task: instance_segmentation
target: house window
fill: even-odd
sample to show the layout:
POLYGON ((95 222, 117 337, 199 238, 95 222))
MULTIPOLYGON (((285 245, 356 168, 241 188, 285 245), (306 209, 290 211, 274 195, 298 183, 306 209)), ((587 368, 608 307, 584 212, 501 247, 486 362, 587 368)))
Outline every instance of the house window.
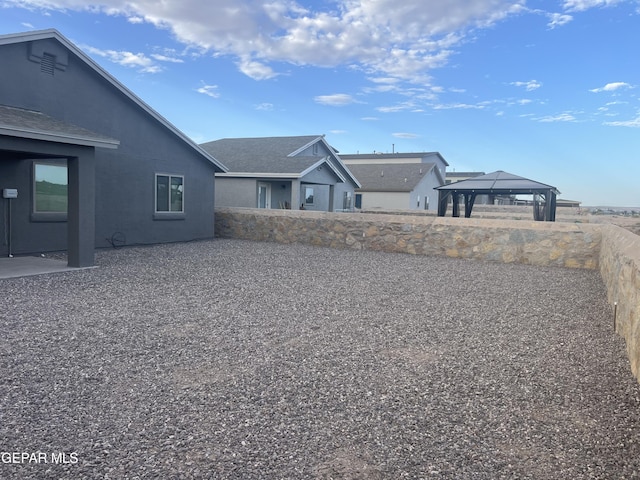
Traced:
POLYGON ((34 163, 34 213, 62 213, 66 214, 68 209, 68 178, 67 167, 64 165, 60 165, 41 163, 34 163))
POLYGON ((156 174, 156 212, 160 213, 163 212, 180 213, 184 212, 183 198, 184 190, 184 176, 156 174))
POLYGON ((305 187, 305 204, 309 205, 313 205, 314 203, 314 189, 311 187, 305 187))
POLYGON ((315 156, 317 156, 319 152, 319 148, 318 143, 314 143, 312 147, 312 154, 315 156))
POLYGON ((353 199, 352 192, 344 192, 343 199, 343 210, 349 211, 353 209, 352 202, 353 199))

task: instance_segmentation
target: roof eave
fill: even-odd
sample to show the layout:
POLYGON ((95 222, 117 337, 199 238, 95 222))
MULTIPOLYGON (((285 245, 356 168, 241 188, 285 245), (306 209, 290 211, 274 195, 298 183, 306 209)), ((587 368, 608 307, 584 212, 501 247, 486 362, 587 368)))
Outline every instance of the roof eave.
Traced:
POLYGON ((102 148, 113 149, 117 149, 120 144, 120 140, 110 139, 100 139, 89 137, 78 136, 57 134, 48 132, 24 129, 17 129, 0 125, 0 135, 10 136, 35 140, 40 140, 44 141, 102 148))
POLYGON ((341 182, 346 183, 346 178, 328 161, 328 157, 323 157, 322 159, 310 166, 300 173, 300 178, 310 173, 315 169, 319 167, 324 164, 328 165, 331 170, 341 181, 341 182))
MULTIPOLYGON (((326 146, 330 152, 330 156, 334 157, 342 166, 345 170, 351 180, 356 186, 358 189, 362 186, 358 180, 353 174, 342 160, 334 148, 328 143, 324 135, 320 137, 321 140, 326 146)), ((346 179, 343 178, 343 182, 346 183, 346 179)))
POLYGON ((272 178, 293 179, 297 179, 301 178, 301 175, 296 173, 281 173, 259 172, 223 172, 219 173, 216 173, 216 177, 227 178, 272 178))
POLYGON ((300 147, 296 150, 292 152, 287 155, 289 157, 293 157, 297 155, 301 152, 308 148, 312 145, 316 143, 323 138, 322 136, 318 136, 311 141, 304 145, 300 147))
POLYGON ((546 187, 527 189, 513 189, 491 188, 484 189, 478 188, 479 189, 461 188, 445 188, 449 185, 444 185, 440 187, 433 187, 437 190, 453 193, 460 193, 487 194, 518 195, 542 193, 547 191, 551 191, 557 195, 562 194, 559 190, 553 187, 546 187))

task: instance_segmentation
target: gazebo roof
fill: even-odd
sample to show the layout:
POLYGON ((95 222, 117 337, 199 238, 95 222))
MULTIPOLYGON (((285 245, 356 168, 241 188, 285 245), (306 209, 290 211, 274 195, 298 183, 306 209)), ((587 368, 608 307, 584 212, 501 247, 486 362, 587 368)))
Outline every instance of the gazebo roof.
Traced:
POLYGON ((445 185, 435 188, 438 190, 454 193, 496 194, 529 194, 542 193, 550 191, 556 194, 560 193, 555 187, 515 175, 502 171, 494 172, 445 185))

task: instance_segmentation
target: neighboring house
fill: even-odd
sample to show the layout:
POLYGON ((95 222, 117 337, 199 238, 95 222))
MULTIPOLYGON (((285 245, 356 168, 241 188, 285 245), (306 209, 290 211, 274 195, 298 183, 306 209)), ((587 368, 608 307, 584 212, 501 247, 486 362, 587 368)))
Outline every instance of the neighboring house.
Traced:
POLYGON ((229 171, 216 176, 216 205, 231 207, 301 209, 321 211, 352 211, 354 203, 354 189, 360 187, 360 183, 343 163, 335 150, 326 141, 323 136, 304 136, 249 138, 228 138, 201 144, 203 149, 226 165, 229 171))
MULTIPOLYGON (((469 179, 470 178, 477 177, 485 174, 485 172, 452 172, 448 171, 446 174, 446 184, 449 184, 469 179)), ((495 198, 490 198, 486 195, 479 195, 476 199, 475 204, 493 204, 497 201, 495 198)), ((503 199, 498 199, 497 203, 502 204, 503 199)))
POLYGON ((464 172, 446 171, 446 183, 448 184, 456 182, 483 175, 486 173, 484 172, 464 172))
POLYGON ((131 244, 150 244, 208 238, 214 237, 214 173, 227 170, 222 164, 192 141, 97 64, 56 30, 46 30, 0 36, 0 56, 3 66, 0 76, 0 189, 4 194, 0 201, 0 254, 24 254, 67 250, 70 266, 88 266, 94 263, 94 248, 131 244))
POLYGON ((348 166, 363 186, 356 190, 356 208, 365 209, 415 210, 437 210, 437 191, 433 189, 445 183, 435 163, 419 163, 417 164, 353 164, 348 166))
POLYGON ((436 200, 437 194, 434 188, 445 184, 447 162, 439 152, 414 152, 412 153, 401 153, 345 154, 341 155, 342 160, 354 173, 356 177, 362 183, 362 187, 356 191, 356 208, 368 209, 437 210, 436 200))

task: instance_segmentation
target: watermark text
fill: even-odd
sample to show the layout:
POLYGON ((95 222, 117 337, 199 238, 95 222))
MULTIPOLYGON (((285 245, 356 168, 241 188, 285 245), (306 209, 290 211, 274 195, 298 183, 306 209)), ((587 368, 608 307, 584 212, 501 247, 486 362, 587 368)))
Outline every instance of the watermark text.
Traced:
POLYGON ((72 452, 8 452, 4 451, 0 453, 0 463, 5 464, 74 464, 78 463, 78 452, 72 452))

